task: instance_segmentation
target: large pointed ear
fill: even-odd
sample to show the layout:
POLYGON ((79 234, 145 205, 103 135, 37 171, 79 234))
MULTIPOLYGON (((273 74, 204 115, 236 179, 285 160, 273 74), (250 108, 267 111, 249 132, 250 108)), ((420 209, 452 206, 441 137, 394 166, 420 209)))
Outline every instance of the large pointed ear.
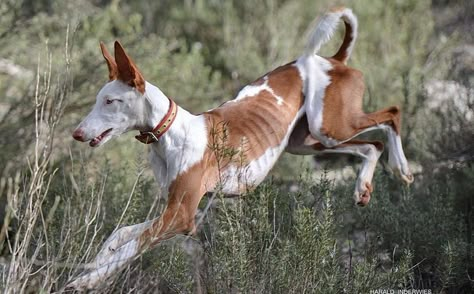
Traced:
POLYGON ((145 89, 145 81, 142 75, 132 60, 125 52, 121 44, 116 40, 114 45, 115 51, 115 59, 117 64, 118 74, 118 79, 131 86, 136 88, 140 92, 144 95, 145 89))
POLYGON ((111 81, 117 79, 118 75, 118 72, 117 65, 114 59, 106 48, 104 43, 102 42, 100 42, 100 46, 104 59, 106 60, 109 72, 109 80, 111 81))

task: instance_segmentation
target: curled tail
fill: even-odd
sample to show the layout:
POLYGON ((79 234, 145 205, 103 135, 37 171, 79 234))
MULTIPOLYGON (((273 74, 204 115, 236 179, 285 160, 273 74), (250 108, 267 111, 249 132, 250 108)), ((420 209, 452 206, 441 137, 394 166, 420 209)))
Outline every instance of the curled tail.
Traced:
POLYGON ((324 15, 318 24, 311 33, 305 50, 305 55, 309 56, 315 54, 320 50, 321 46, 329 41, 333 35, 340 20, 342 18, 345 24, 345 34, 343 42, 337 53, 332 57, 344 63, 348 60, 355 42, 357 35, 357 28, 358 24, 357 19, 350 9, 342 7, 334 8, 324 15))

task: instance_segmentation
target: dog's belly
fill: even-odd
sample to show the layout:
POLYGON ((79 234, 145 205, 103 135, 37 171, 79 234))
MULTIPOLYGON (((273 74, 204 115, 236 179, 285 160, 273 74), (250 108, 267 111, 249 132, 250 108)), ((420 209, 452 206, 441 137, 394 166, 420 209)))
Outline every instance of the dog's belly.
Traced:
POLYGON ((221 174, 221 182, 219 185, 223 192, 227 194, 238 194, 243 193, 254 188, 261 183, 272 168, 283 151, 286 144, 282 144, 283 147, 279 146, 267 149, 263 155, 258 158, 251 161, 247 164, 243 166, 236 164, 231 165, 224 170, 221 174))

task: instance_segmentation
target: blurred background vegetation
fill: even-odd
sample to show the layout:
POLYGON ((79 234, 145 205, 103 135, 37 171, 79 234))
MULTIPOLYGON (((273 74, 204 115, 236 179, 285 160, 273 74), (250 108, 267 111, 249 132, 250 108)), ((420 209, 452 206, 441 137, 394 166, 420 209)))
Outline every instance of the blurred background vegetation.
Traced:
MULTIPOLYGON (((378 289, 430 289, 435 293, 472 293, 474 286, 474 115, 474 3, 469 0, 340 1, 353 9, 359 20, 359 37, 349 64, 364 72, 367 86, 364 107, 369 112, 395 103, 403 108, 403 137, 406 153, 416 177, 415 183, 409 188, 404 187, 386 170, 383 157, 377 170, 372 200, 368 208, 355 208, 351 197, 357 168, 353 159, 315 158, 284 155, 266 182, 256 191, 239 199, 205 198, 201 206, 203 220, 198 235, 192 238, 177 238, 144 255, 101 292, 176 293, 366 293, 378 289)), ((90 260, 117 225, 134 224, 159 214, 163 206, 147 162, 147 149, 129 134, 94 150, 71 140, 71 132, 93 105, 96 93, 107 80, 107 70, 99 49, 99 41, 104 41, 111 49, 114 40, 119 39, 139 66, 145 77, 188 110, 198 113, 214 107, 234 96, 240 88, 275 67, 297 58, 302 51, 311 22, 336 3, 325 0, 275 0, 253 1, 185 0, 179 1, 59 0, 1 0, 0 9, 0 289, 10 293, 63 291, 65 283, 81 271, 80 265, 90 260)), ((323 49, 322 55, 332 55, 340 44, 342 32, 323 49)))

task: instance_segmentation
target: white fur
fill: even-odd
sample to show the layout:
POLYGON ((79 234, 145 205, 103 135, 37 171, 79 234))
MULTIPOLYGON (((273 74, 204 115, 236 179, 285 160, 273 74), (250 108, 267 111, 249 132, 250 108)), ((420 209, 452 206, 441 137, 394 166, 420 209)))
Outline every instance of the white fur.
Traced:
POLYGON ((166 196, 170 184, 178 175, 185 172, 191 167, 202 159, 208 144, 207 132, 205 119, 203 115, 195 116, 179 107, 176 119, 169 129, 160 139, 157 143, 151 144, 150 153, 150 160, 154 173, 156 179, 162 189, 162 196, 166 196))
POLYGON ((355 137, 367 132, 375 130, 381 130, 385 131, 388 141, 389 161, 389 166, 395 171, 399 173, 402 178, 408 182, 410 182, 414 179, 410 179, 411 174, 405 154, 403 148, 400 136, 395 132, 392 126, 385 124, 380 124, 375 126, 367 128, 348 139, 343 142, 349 141, 355 137))
POLYGON ((322 151, 318 151, 315 153, 345 153, 354 155, 363 158, 361 169, 360 169, 354 194, 354 198, 357 203, 360 199, 360 196, 364 194, 367 190, 366 184, 371 184, 377 163, 378 160, 382 152, 377 149, 374 145, 370 144, 365 144, 361 145, 356 145, 340 147, 335 149, 327 149, 322 151))
POLYGON ((267 91, 271 94, 273 95, 277 102, 277 105, 283 105, 284 101, 284 99, 280 96, 276 95, 273 90, 268 84, 268 76, 266 76, 262 79, 264 79, 264 83, 260 85, 248 85, 243 88, 238 94, 236 98, 230 101, 236 102, 245 98, 252 97, 257 95, 261 92, 263 91, 267 91))
POLYGON ((385 125, 381 125, 380 128, 385 130, 387 134, 388 139, 389 155, 389 166, 395 171, 399 172, 401 177, 407 177, 411 175, 406 157, 404 153, 400 136, 395 132, 391 126, 385 125))
POLYGON ((91 270, 75 279, 75 280, 68 284, 68 287, 72 287, 78 290, 92 289, 102 282, 113 273, 119 271, 129 264, 129 262, 137 257, 139 252, 138 249, 138 240, 130 240, 112 253, 107 255, 101 255, 104 249, 109 250, 108 248, 103 248, 95 260, 87 265, 91 270))
POLYGON ((315 54, 320 51, 321 46, 328 42, 332 37, 341 18, 346 22, 350 24, 353 30, 352 37, 352 41, 347 50, 348 57, 352 51, 357 36, 357 32, 358 24, 357 19, 353 13, 351 9, 345 8, 339 11, 326 13, 322 18, 318 24, 313 30, 310 34, 306 47, 305 51, 305 55, 310 56, 315 54))
POLYGON ((140 252, 138 246, 139 242, 138 237, 148 228, 152 225, 153 221, 149 221, 140 224, 124 227, 117 230, 104 242, 101 249, 93 261, 85 265, 85 268, 89 270, 67 285, 69 287, 73 287, 77 289, 92 289, 102 282, 113 273, 122 269, 132 260, 136 258, 140 252))
POLYGON ((332 147, 342 143, 320 133, 323 121, 324 97, 326 88, 331 82, 328 71, 332 69, 332 66, 328 60, 316 55, 311 56, 303 56, 298 59, 295 65, 298 69, 303 82, 303 92, 306 98, 306 113, 308 118, 309 128, 312 135, 327 147, 332 147))
POLYGON ((111 138, 130 130, 141 121, 140 112, 140 105, 136 101, 137 92, 132 88, 119 81, 115 80, 106 84, 99 92, 96 98, 96 102, 92 110, 77 127, 83 129, 85 141, 88 141, 96 137, 109 128, 113 128, 112 132, 105 138, 101 141, 100 146, 111 138), (106 99, 120 99, 121 101, 116 100, 111 104, 106 104, 106 99))
POLYGON ((241 89, 238 94, 237 97, 230 101, 236 102, 245 98, 255 96, 259 94, 262 91, 266 90, 266 85, 264 84, 260 84, 262 85, 248 85, 241 89))

